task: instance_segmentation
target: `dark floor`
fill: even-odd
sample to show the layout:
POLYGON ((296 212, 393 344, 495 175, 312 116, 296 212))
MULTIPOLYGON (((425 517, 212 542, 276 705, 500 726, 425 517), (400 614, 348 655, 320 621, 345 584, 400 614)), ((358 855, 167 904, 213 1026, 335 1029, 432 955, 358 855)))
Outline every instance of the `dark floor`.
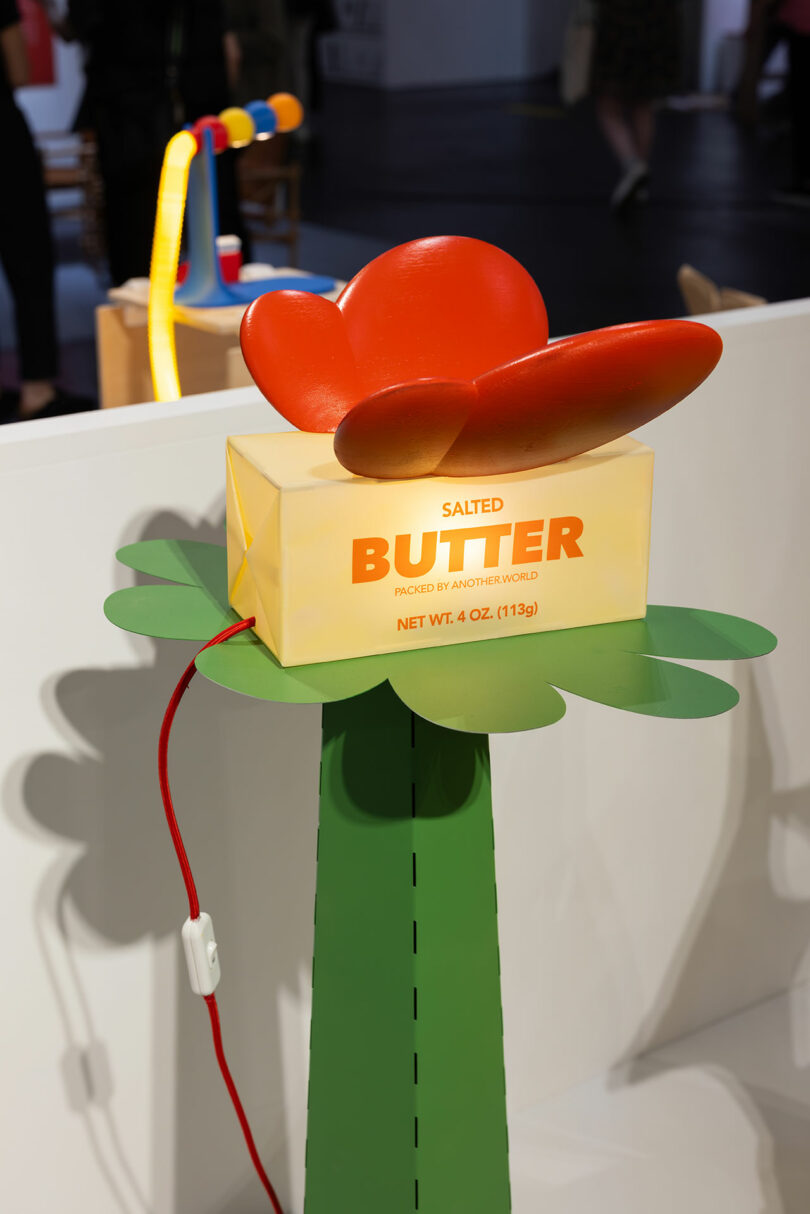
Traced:
MULTIPOLYGON (((650 202, 617 219, 606 206, 617 172, 586 103, 569 114, 560 108, 553 83, 388 93, 332 85, 305 156, 303 267, 348 277, 384 248, 416 237, 445 233, 467 234, 497 243, 518 258, 535 277, 545 297, 553 335, 637 319, 679 315, 684 309, 674 281, 678 266, 687 261, 723 285, 741 288, 773 301, 810 295, 810 213, 772 204, 769 190, 789 178, 788 132, 776 106, 754 134, 743 130, 727 112, 666 110, 660 116, 650 202)), ((64 348, 63 381, 71 391, 94 391, 93 306, 103 295, 103 286, 79 260, 71 230, 56 225, 61 261, 58 283, 64 348)), ((8 303, 0 290, 0 379, 8 385, 15 377, 8 303)), ((279 257, 278 248, 256 249, 262 261, 279 257)))
POLYGON ((660 119, 650 203, 617 220, 605 205, 617 173, 587 104, 568 114, 559 107, 553 87, 545 82, 536 85, 381 94, 344 88, 327 94, 320 157, 309 166, 305 199, 306 217, 313 222, 381 237, 392 244, 425 235, 452 233, 481 237, 507 249, 531 271, 546 298, 553 334, 618 322, 679 314, 683 308, 674 282, 678 266, 686 260, 720 282, 777 300, 810 294, 810 214, 772 205, 768 191, 789 177, 787 128, 776 117, 751 136, 726 112, 664 112, 660 119))

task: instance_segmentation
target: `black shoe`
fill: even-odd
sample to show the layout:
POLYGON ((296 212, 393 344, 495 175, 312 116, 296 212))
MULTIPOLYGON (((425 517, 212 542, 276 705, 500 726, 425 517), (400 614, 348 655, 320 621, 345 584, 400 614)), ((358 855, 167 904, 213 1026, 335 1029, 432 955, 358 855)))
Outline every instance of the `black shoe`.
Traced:
POLYGON ((643 161, 636 161, 628 167, 613 192, 610 202, 611 207, 614 212, 621 211, 636 199, 641 191, 649 187, 649 168, 643 161))

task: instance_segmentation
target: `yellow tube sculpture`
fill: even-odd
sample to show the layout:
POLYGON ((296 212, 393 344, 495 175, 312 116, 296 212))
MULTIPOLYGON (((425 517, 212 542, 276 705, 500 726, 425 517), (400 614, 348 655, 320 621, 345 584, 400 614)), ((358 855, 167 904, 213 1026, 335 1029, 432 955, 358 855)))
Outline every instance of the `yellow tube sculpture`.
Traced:
POLYGON ((150 272, 150 288, 148 310, 148 343, 153 385, 157 401, 171 401, 179 399, 181 395, 177 363, 173 321, 174 293, 179 257, 181 235, 191 161, 197 150, 197 141, 189 131, 182 131, 172 137, 167 146, 161 172, 150 272))

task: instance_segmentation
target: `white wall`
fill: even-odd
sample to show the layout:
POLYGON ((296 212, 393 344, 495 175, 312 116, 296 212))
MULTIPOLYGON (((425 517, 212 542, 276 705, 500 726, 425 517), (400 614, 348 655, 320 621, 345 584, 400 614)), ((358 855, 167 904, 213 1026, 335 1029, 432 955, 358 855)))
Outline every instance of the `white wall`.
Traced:
POLYGON ((570 0, 525 0, 523 17, 525 33, 524 38, 524 63, 522 77, 531 78, 544 75, 555 70, 560 64, 564 32, 570 10, 570 0))
POLYGON ((702 52, 701 57, 701 89, 705 92, 713 92, 719 88, 718 70, 718 54, 720 45, 725 35, 732 33, 741 34, 746 27, 749 4, 749 0, 703 0, 702 52))
POLYGON ((330 78, 376 84, 389 88, 442 86, 522 80, 552 71, 559 62, 563 28, 568 10, 568 0, 484 0, 381 0, 375 5, 347 3, 338 8, 342 29, 325 37, 322 58, 330 78))
MULTIPOLYGON (((105 622, 100 605, 110 590, 133 580, 113 559, 116 546, 143 536, 222 537, 224 436, 278 426, 278 417, 248 389, 227 395, 5 427, 0 433, 0 512, 7 592, 3 595, 0 868, 6 995, 0 1003, 1 1188, 7 1208, 37 1214, 246 1214, 263 1206, 209 1051, 206 1017, 179 968, 177 933, 186 911, 157 796, 153 759, 159 719, 190 647, 130 637, 105 622)), ((741 688, 743 704, 727 717, 689 722, 650 720, 571 700, 566 718, 551 729, 492 740, 508 1093, 511 1115, 636 1051, 783 989, 806 970, 810 931, 810 749, 810 654, 805 636, 810 575, 804 553, 810 490, 805 474, 810 428, 804 387, 810 374, 807 302, 720 316, 726 351, 719 369, 696 395, 643 432, 657 453, 650 600, 735 611, 775 629, 781 647, 770 657, 718 670, 741 688)), ((222 1013, 230 1057, 289 1214, 301 1214, 319 732, 319 709, 256 703, 198 680, 179 714, 172 766, 175 794, 204 902, 215 918, 223 956, 222 1013)))
POLYGON ((75 43, 68 45, 55 38, 54 47, 55 81, 53 85, 21 88, 16 93, 16 100, 27 116, 32 129, 36 131, 63 131, 71 129, 84 90, 84 78, 81 49, 75 43))
POLYGON ((810 567, 804 557, 803 520, 810 503, 802 451, 810 430, 804 379, 810 369, 806 340, 810 303, 735 312, 710 321, 724 336, 725 354, 709 381, 687 401, 637 433, 656 450, 649 601, 729 611, 759 621, 777 632, 780 646, 767 659, 710 669, 738 685, 743 701, 732 713, 707 721, 667 722, 606 712, 588 703, 571 703, 558 733, 538 733, 531 748, 518 736, 499 738, 493 748, 498 819, 496 827, 508 1069, 512 1102, 529 1104, 538 1085, 560 1090, 582 1076, 765 998, 810 971, 810 752, 804 739, 810 712, 810 656, 801 635, 810 597, 810 567))
POLYGON ((522 0, 502 0, 497 5, 488 0, 465 0, 463 7, 455 0, 389 0, 385 13, 385 52, 384 85, 389 87, 442 85, 512 79, 521 76, 523 65, 524 12, 522 0))

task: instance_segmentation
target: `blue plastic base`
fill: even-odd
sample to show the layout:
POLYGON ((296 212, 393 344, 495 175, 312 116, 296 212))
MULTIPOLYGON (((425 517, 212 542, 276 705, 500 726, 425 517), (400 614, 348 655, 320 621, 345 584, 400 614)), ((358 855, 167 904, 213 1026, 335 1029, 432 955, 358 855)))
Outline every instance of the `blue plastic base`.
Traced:
POLYGON ((194 307, 224 307, 247 304, 269 291, 284 290, 296 290, 319 294, 334 290, 335 280, 324 276, 302 275, 284 275, 265 279, 227 284, 217 279, 189 286, 188 280, 175 290, 175 303, 194 307))
POLYGON ((190 165, 186 217, 188 252, 188 273, 184 282, 176 288, 174 298, 176 304, 199 307, 223 307, 247 304, 269 291, 291 289, 315 293, 323 293, 334 289, 334 280, 323 276, 288 275, 250 282, 225 283, 222 277, 216 245, 216 238, 219 231, 218 200, 212 135, 210 130, 205 130, 201 150, 193 158, 190 165))

